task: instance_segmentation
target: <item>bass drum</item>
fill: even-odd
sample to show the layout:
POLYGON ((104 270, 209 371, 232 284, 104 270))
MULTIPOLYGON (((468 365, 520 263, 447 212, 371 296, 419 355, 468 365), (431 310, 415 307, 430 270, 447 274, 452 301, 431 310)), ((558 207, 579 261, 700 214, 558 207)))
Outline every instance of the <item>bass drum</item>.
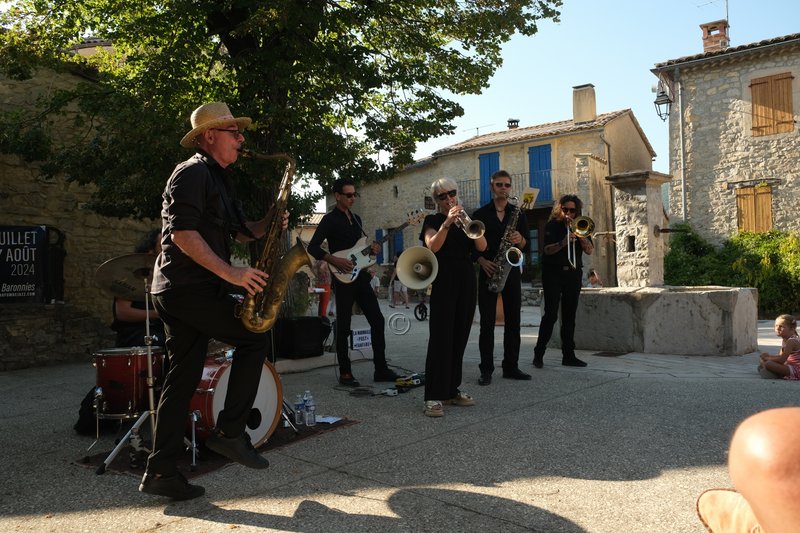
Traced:
MULTIPOLYGON (((196 437, 199 442, 204 442, 215 428, 219 414, 223 409, 228 386, 229 374, 232 362, 224 358, 210 358, 206 359, 202 379, 191 401, 190 413, 197 411, 200 415, 199 420, 196 424, 196 437)), ((247 422, 246 430, 250 437, 253 446, 257 448, 266 442, 280 421, 283 402, 282 387, 278 374, 268 361, 262 366, 260 380, 256 397, 247 422)), ((187 428, 191 437, 191 422, 187 428)))

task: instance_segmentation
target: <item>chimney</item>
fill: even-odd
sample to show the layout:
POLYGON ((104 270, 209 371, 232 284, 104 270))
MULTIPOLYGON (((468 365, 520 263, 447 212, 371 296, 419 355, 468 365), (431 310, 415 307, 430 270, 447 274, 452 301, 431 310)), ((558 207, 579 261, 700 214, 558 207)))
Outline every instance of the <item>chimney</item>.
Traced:
POLYGON ((723 19, 718 21, 699 25, 703 32, 703 47, 704 53, 709 52, 713 52, 727 49, 729 46, 728 27, 729 29, 728 21, 723 19))
POLYGON ((509 118, 507 121, 507 126, 509 130, 516 129, 519 127, 519 119, 509 118))
POLYGON ((573 123, 581 123, 594 121, 597 118, 595 93, 593 84, 586 84, 573 87, 573 123))

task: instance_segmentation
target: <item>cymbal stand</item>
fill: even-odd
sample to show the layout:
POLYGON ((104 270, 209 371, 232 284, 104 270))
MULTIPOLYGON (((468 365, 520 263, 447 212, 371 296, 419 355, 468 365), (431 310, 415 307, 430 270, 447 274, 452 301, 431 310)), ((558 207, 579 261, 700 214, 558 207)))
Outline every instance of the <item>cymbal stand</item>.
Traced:
POLYGON ((151 272, 143 277, 145 292, 145 335, 144 340, 147 353, 147 367, 148 375, 147 379, 149 410, 143 412, 139 418, 103 462, 96 470, 97 475, 103 474, 121 450, 125 446, 134 438, 136 443, 141 443, 141 438, 139 434, 139 429, 149 417, 151 428, 151 437, 154 442, 155 438, 156 413, 155 408, 153 367, 152 348, 152 337, 150 333, 149 304, 150 304, 149 277, 151 272))
POLYGON ((195 410, 190 413, 191 427, 191 441, 189 445, 192 453, 192 460, 190 466, 190 471, 195 471, 197 464, 197 457, 198 447, 196 439, 196 423, 201 419, 201 414, 199 410, 195 410))

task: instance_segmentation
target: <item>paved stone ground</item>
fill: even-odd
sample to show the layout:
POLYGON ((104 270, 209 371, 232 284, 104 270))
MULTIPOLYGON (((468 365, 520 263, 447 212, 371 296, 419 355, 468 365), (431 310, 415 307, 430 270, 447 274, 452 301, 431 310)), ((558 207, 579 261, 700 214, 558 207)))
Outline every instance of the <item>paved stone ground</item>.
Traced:
MULTIPOLYGON (((464 366, 464 389, 476 398, 476 407, 447 407, 443 419, 423 417, 421 388, 396 396, 354 396, 336 385, 333 353, 313 360, 279 364, 285 398, 309 388, 316 395, 319 413, 343 416, 359 422, 266 454, 272 464, 266 472, 230 465, 197 479, 207 490, 206 496, 190 502, 174 503, 137 493, 138 477, 112 472, 100 476, 77 464, 92 440, 72 433, 79 402, 95 380, 91 362, 0 373, 2 468, 0 472, 0 531, 192 531, 395 532, 426 531, 703 532, 694 514, 694 499, 704 488, 730 485, 725 464, 728 440, 740 420, 765 408, 798 404, 798 383, 762 380, 755 372, 757 356, 709 357, 631 353, 614 357, 578 353, 590 366, 584 369, 561 367, 559 351, 549 350, 542 371, 530 366, 538 324, 537 309, 524 308, 522 369, 534 374, 531 382, 503 380, 497 371, 492 386, 478 387, 477 323, 474 327, 464 366)), ((423 371, 428 324, 412 319, 406 335, 387 334, 389 362, 400 370, 423 371)), ((776 352, 778 345, 771 321, 760 323, 760 348, 776 352)), ((372 386, 370 362, 358 361, 353 370, 364 386, 372 386)), ((96 449, 110 452, 113 437, 103 437, 96 449)), ((497 329, 497 353, 503 334, 497 329)))

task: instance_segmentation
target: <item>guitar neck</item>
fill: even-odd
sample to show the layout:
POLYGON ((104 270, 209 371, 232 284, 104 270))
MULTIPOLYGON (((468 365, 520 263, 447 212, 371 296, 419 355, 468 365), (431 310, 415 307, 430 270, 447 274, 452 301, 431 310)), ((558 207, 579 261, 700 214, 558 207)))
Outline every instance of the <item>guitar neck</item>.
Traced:
MULTIPOLYGON (((386 242, 393 234, 406 228, 411 224, 407 221, 401 225, 388 231, 385 235, 375 242, 380 245, 386 242)), ((371 250, 371 245, 366 247, 360 252, 364 255, 369 254, 371 250)))

